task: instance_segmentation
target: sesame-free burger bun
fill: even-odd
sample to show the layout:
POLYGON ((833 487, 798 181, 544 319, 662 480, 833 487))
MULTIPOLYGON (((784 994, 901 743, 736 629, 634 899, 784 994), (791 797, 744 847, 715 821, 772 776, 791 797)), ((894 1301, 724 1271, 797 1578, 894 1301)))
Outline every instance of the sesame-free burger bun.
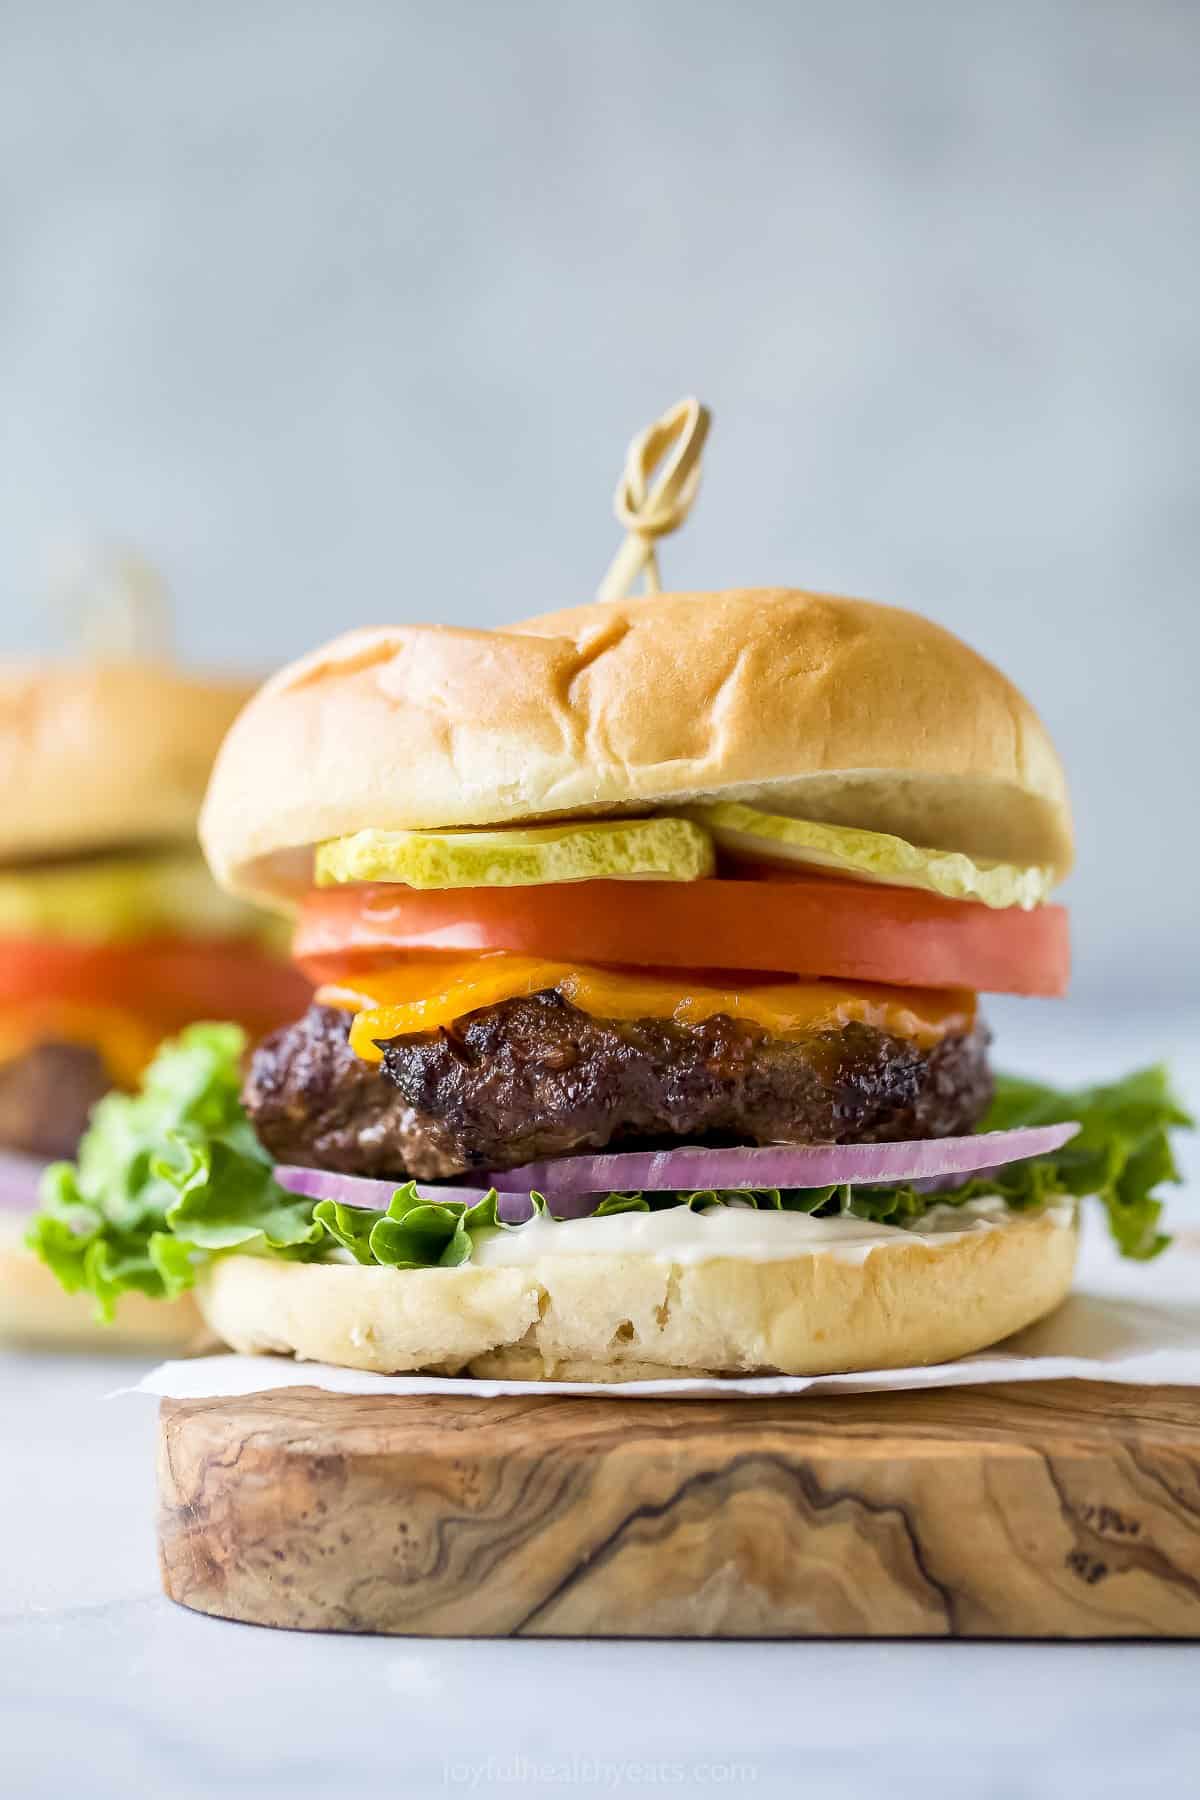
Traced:
POLYGON ((276 674, 242 713, 220 752, 203 812, 201 836, 216 878, 239 893, 288 905, 310 886, 313 844, 362 829, 477 827, 630 809, 645 811, 721 796, 804 818, 893 832, 918 844, 1068 871, 1073 837, 1062 768, 1041 721, 1011 682, 947 631, 895 607, 786 589, 650 596, 576 608, 495 631, 416 625, 353 630, 276 674))
POLYGON ((1078 1245, 1074 1207, 1068 1202, 985 1229, 879 1246, 860 1259, 810 1251, 778 1260, 721 1257, 692 1264, 642 1252, 544 1255, 516 1265, 401 1270, 344 1263, 300 1263, 234 1254, 216 1260, 199 1282, 199 1304, 214 1334, 240 1353, 275 1352, 385 1374, 420 1371, 524 1379, 608 1381, 771 1372, 806 1375, 935 1364, 975 1352, 1044 1317, 1062 1301, 1070 1287, 1078 1245))
POLYGON ((5 796, 0 818, 0 862, 142 845, 194 842, 197 815, 217 748, 254 686, 233 678, 194 676, 164 662, 0 662, 0 789, 5 796))

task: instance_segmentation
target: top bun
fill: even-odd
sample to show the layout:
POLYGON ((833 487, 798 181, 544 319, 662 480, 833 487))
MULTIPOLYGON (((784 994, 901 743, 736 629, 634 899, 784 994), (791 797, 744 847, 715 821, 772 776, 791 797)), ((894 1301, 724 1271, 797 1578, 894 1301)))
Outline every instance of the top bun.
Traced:
POLYGON ((665 807, 722 796, 803 818, 892 832, 917 844, 1067 871, 1073 854, 1069 806, 1061 764, 1036 713, 1002 674, 949 633, 911 613, 877 604, 786 589, 653 595, 571 609, 494 631, 416 625, 354 630, 275 675, 240 716, 218 758, 200 824, 203 844, 218 881, 245 895, 287 904, 311 886, 313 844, 362 829, 467 827, 665 807))
POLYGON ((128 846, 194 841, 197 815, 216 749, 253 688, 241 680, 196 678, 164 662, 0 663, 0 860, 28 859, 128 846))

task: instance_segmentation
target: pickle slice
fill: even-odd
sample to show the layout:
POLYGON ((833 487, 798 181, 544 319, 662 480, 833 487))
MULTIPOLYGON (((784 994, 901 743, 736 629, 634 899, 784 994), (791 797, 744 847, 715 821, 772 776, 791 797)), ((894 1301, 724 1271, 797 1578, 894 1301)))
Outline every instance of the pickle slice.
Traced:
POLYGON ((596 879, 644 879, 691 881, 713 874, 716 859, 709 834, 696 822, 678 818, 653 818, 617 822, 575 823, 491 830, 363 831, 318 845, 314 871, 318 887, 360 882, 395 882, 422 889, 553 884, 596 879))
POLYGON ((921 848, 889 834, 812 822, 760 811, 739 803, 724 802, 688 810, 712 833, 719 850, 744 860, 798 864, 881 884, 923 889, 951 899, 978 902, 995 909, 1018 907, 1029 911, 1047 899, 1054 878, 1050 868, 974 860, 964 854, 921 848))
POLYGON ((220 891, 199 854, 185 851, 150 855, 104 856, 42 866, 0 869, 0 934, 8 936, 46 936, 93 943, 119 942, 163 931, 197 937, 261 937, 272 922, 253 907, 220 891))

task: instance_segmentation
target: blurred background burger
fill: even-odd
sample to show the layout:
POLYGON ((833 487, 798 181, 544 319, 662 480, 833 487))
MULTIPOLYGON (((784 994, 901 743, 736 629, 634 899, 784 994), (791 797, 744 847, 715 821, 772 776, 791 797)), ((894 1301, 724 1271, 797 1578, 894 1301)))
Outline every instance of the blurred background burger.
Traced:
MULTIPOLYGON (((8 660, 0 668, 0 997, 0 1335, 41 1338, 88 1333, 90 1310, 61 1292, 19 1242, 47 1161, 73 1157, 93 1109, 110 1091, 133 1089, 162 1039, 198 1018, 235 1019, 253 1040, 293 1014, 306 997, 306 984, 284 961, 279 929, 254 907, 218 891, 195 842, 195 821, 214 753, 254 684, 176 667, 161 649, 153 615, 162 610, 142 565, 126 559, 106 572, 78 654, 65 660, 8 660)), ((194 1328, 190 1306, 145 1312, 133 1303, 122 1313, 121 1336, 159 1340, 194 1328)))

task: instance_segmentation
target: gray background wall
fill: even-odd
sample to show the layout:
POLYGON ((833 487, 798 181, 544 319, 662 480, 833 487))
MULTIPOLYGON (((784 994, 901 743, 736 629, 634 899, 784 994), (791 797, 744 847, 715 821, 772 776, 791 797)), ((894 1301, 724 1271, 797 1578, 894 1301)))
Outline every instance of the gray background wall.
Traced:
POLYGON ((7 0, 0 17, 0 637, 10 650, 50 641, 41 594, 55 547, 92 532, 131 539, 160 563, 175 590, 180 647, 206 659, 270 665, 348 624, 406 617, 483 623, 588 597, 616 542, 609 497, 628 435, 681 393, 697 390, 717 413, 705 487, 689 528, 664 551, 670 586, 783 581, 887 598, 930 612, 1001 663, 1037 699, 1070 761, 1082 837, 1076 908, 1079 1004, 1141 1005, 1200 998, 1196 948, 1200 464, 1200 8, 1183 0, 783 4, 744 0, 371 4, 7 0))

